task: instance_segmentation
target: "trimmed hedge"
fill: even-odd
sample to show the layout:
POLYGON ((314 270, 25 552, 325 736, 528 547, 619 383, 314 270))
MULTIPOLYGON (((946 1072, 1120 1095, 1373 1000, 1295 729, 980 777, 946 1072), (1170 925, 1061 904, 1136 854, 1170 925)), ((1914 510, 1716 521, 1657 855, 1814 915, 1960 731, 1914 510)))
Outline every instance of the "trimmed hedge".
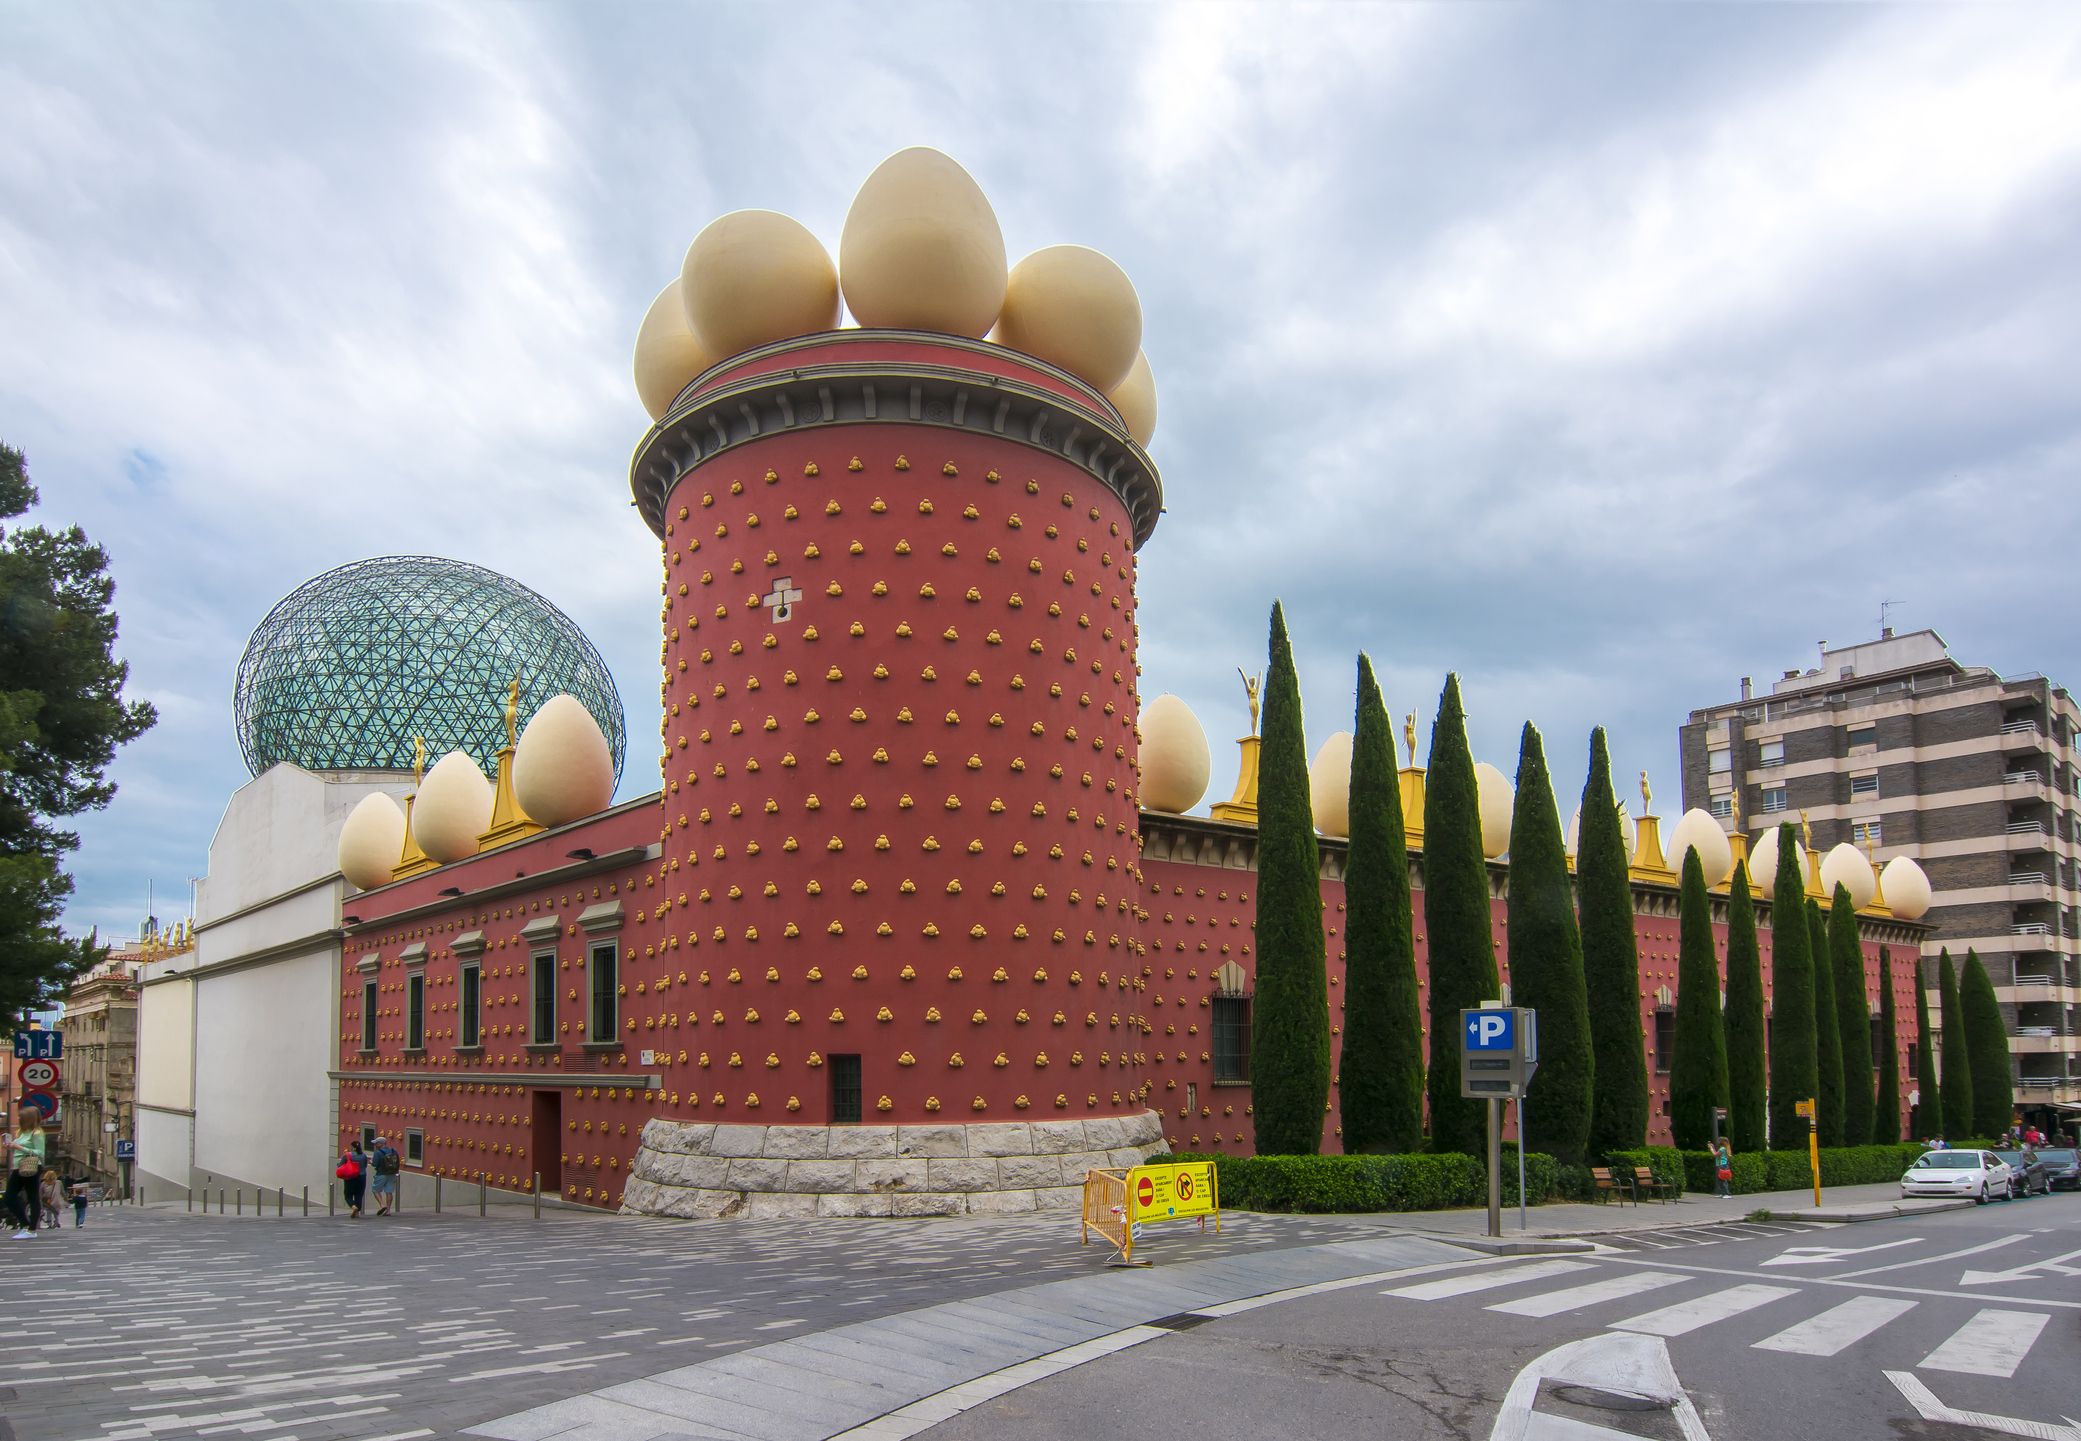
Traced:
MULTIPOLYGON (((1733 1194, 1751 1194, 1765 1190, 1768 1168, 1763 1155, 1756 1153, 1737 1153, 1732 1156, 1730 1188, 1733 1194)), ((1716 1189, 1714 1157, 1711 1151, 1683 1151, 1681 1155, 1685 1170, 1685 1188, 1687 1192, 1711 1195, 1716 1189)))
MULTIPOLYGON (((1224 1209, 1273 1212, 1342 1213, 1439 1210, 1486 1205, 1487 1173, 1483 1161, 1465 1154, 1327 1155, 1284 1155, 1241 1157, 1195 1153, 1151 1157, 1149 1164, 1189 1161, 1216 1161, 1220 1200, 1224 1209)), ((1537 1152, 1526 1154, 1526 1187, 1535 1205, 1553 1195, 1563 1179, 1553 1157, 1537 1152)), ((1503 1159, 1504 1205, 1517 1205, 1516 1152, 1506 1147, 1503 1159)))
POLYGON ((1609 1152, 1605 1158, 1608 1164, 1623 1171, 1629 1178, 1640 1166, 1649 1168, 1658 1184, 1684 1188, 1686 1184, 1686 1169, 1683 1153, 1673 1147, 1652 1146, 1644 1148, 1609 1152))

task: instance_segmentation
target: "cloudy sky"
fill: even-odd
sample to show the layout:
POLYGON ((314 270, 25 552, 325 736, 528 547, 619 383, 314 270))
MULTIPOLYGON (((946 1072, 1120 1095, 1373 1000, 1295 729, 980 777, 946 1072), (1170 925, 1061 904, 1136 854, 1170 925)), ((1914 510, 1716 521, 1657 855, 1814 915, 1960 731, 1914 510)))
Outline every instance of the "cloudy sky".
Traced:
MULTIPOLYGON (((278 596, 322 569, 375 553, 430 550, 507 571, 568 609, 609 657, 640 738, 655 720, 654 544, 628 506, 626 459, 647 424, 627 377, 636 321, 703 223, 736 207, 790 211, 833 246, 856 185, 890 151, 922 143, 953 153, 993 198, 1012 254, 1068 239, 1112 253, 1138 282, 1163 413, 1155 445, 1170 508, 1143 559, 1144 693, 1180 692, 1209 723, 1223 796, 1244 721, 1234 667, 1261 665, 1268 602, 1282 596, 1299 637, 1311 743, 1350 723, 1353 653, 1372 653, 1395 708, 1430 715, 1447 669, 1465 680, 1477 755, 1512 770, 1520 722, 1541 726, 1569 809, 1593 723, 1610 726, 1623 771, 1649 768, 1674 800, 1676 729, 1688 709, 1875 631, 1882 600, 1900 627, 1933 626, 1973 662, 2080 678, 2071 588, 2081 511, 2081 8, 2020 6, 888 5, 57 6, 4 0, 0 18, 0 436, 27 451, 48 522, 80 522, 112 552, 132 682, 163 720, 120 758, 115 805, 86 821, 72 924, 133 929, 151 882, 183 898, 230 790, 246 778, 231 724, 231 681, 246 634, 278 596)), ((622 793, 649 788, 637 745, 622 793)))

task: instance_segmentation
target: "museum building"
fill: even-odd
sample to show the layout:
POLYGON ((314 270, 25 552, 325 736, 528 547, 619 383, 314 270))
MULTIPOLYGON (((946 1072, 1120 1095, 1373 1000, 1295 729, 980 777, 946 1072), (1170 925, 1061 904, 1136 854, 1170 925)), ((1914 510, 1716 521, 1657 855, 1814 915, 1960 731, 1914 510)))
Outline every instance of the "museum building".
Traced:
MULTIPOLYGON (((566 696, 548 700, 522 726, 512 703, 490 776, 462 749, 422 773, 402 810, 386 791, 364 799, 340 832, 341 900, 336 1084, 338 1144, 380 1132, 400 1145, 408 1172, 671 1216, 921 1215, 1073 1206, 1085 1171, 1169 1149, 1249 1153, 1257 739, 1243 738, 1237 793, 1198 816, 1210 769, 1206 733, 1180 701, 1140 702, 1135 559, 1163 513, 1162 483, 1147 451, 1156 404, 1132 285, 1102 254, 1051 246, 1008 268, 994 215, 966 172, 936 151, 910 150, 875 171, 849 212, 837 264, 802 226, 770 212, 735 212, 705 229, 643 322, 635 356, 638 389, 654 419, 629 468, 632 499, 660 545, 660 789, 614 806, 614 767, 595 715, 566 696)), ((1642 1005, 1661 1138, 1676 977, 1676 879, 1669 861, 1695 848, 1722 897, 1748 838, 1698 811, 1663 839, 1652 815, 1632 826, 1642 1005)), ((1814 892, 1843 879, 1863 907, 1868 984, 1889 946, 1905 1074, 1912 1077, 1912 980, 1928 886, 1905 857, 1880 877, 1854 848, 1804 860, 1814 892)), ((1341 1032, 1344 804, 1350 749, 1331 738, 1313 773, 1334 1031, 1341 1032)), ((1498 958, 1507 980, 1508 781, 1482 768, 1498 958)), ((1422 771, 1403 779, 1422 973, 1422 771)), ((1333 1087, 1323 1148, 1340 1149, 1333 1087)))

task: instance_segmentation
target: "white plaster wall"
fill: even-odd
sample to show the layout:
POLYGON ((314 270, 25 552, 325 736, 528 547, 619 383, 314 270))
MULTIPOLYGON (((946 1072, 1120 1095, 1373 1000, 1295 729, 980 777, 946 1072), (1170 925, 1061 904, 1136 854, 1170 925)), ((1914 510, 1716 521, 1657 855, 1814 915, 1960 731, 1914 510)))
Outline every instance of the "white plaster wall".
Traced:
POLYGON ((212 959, 209 924, 336 872, 338 834, 353 806, 378 789, 401 799, 412 789, 409 777, 383 772, 313 773, 283 762, 233 792, 211 844, 207 877, 198 888, 196 921, 205 928, 197 938, 204 964, 212 959))
POLYGON ((137 1099, 141 1105, 184 1111, 193 1108, 192 1073, 192 1048, 194 1005, 194 981, 181 978, 141 986, 138 1034, 137 1099))
POLYGON ((305 1184, 318 1196, 329 1179, 333 1140, 329 1073, 336 1057, 335 1007, 339 954, 335 944, 325 942, 266 963, 199 975, 196 984, 195 1165, 205 1184, 285 1186, 293 1196, 305 1184))
POLYGON ((190 1184, 193 1118, 190 1114, 152 1110, 140 1105, 135 1109, 135 1131, 139 1153, 134 1178, 145 1191, 148 1199, 157 1200, 178 1194, 190 1184))

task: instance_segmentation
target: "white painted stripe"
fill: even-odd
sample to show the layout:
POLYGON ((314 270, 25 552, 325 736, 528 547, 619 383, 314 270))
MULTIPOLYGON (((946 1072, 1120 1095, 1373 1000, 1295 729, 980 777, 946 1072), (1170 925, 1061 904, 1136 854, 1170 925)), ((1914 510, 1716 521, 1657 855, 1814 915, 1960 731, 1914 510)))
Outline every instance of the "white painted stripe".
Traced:
POLYGON ((1920 1368, 2005 1378, 2012 1377, 2050 1318, 2046 1313, 1989 1309, 1982 1310, 1921 1362, 1920 1368))
POLYGON ((1858 1296, 1756 1343, 1754 1348, 1831 1358, 1915 1307, 1919 1303, 1892 1297, 1858 1296))
POLYGON ((2073 1441, 2081 1432, 2078 1427, 1951 1408, 1945 1405, 1917 1378, 1910 1373, 1887 1371, 1885 1375, 1926 1420, 2026 1438, 2030 1441, 2073 1441))
POLYGON ((1796 1288, 1751 1284, 1718 1291, 1612 1323, 1613 1329, 1667 1337, 1679 1336, 1741 1314, 1786 1296, 1797 1294, 1796 1288))
POLYGON ((1382 1295, 1427 1301, 1448 1298, 1532 1280, 1542 1279, 1593 1269, 1587 1262, 1554 1260, 1537 1262, 1502 1270, 1461 1275, 1382 1291, 1382 1295))
POLYGON ((1491 1304, 1485 1310, 1534 1317, 1546 1317, 1642 1293, 1694 1278, 1670 1272, 1644 1271, 1611 1276, 1579 1286, 1539 1294, 1513 1301, 1491 1304))

